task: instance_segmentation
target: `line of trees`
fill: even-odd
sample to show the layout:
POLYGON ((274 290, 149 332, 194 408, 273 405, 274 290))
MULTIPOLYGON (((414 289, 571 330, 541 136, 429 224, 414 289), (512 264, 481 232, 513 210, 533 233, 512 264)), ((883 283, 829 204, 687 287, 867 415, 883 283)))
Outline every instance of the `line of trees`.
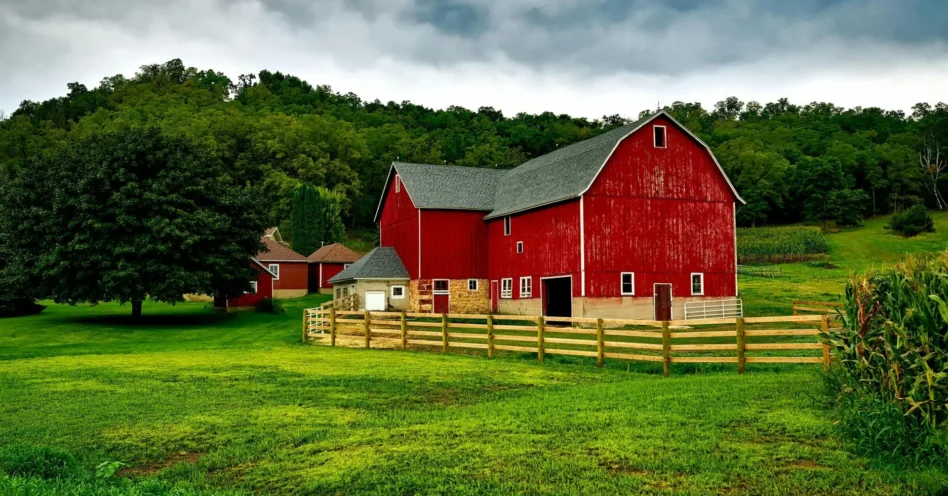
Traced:
MULTIPOLYGON (((109 76, 93 89, 70 82, 67 95, 42 102, 25 101, 0 124, 0 170, 23 169, 31 158, 100 132, 147 125, 159 127, 165 135, 186 137, 215 155, 238 182, 259 187, 267 204, 267 220, 292 240, 291 214, 294 192, 306 182, 340 198, 340 215, 349 227, 369 227, 388 168, 392 160, 507 168, 629 121, 618 114, 594 120, 550 113, 506 115, 490 106, 473 110, 457 107, 435 110, 408 102, 364 101, 355 94, 334 92, 329 86, 314 86, 293 76, 266 71, 232 80, 217 71, 192 69, 176 59, 166 63, 144 66, 133 77, 109 76)), ((876 108, 841 108, 829 103, 793 104, 785 99, 765 104, 729 97, 708 110, 697 103, 676 102, 665 109, 708 143, 748 204, 738 212, 740 225, 782 224, 804 220, 855 223, 863 216, 897 212, 918 203, 941 209, 947 205, 941 193, 948 137, 948 105, 919 103, 910 114, 876 108)))

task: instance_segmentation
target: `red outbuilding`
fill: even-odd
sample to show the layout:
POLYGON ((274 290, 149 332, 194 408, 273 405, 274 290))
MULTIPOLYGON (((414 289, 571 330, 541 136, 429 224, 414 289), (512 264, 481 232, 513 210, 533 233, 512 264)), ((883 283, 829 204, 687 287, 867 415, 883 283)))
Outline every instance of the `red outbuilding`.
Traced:
POLYGON ((297 253, 269 236, 265 236, 260 240, 265 246, 265 250, 257 254, 255 259, 265 266, 274 275, 273 292, 273 298, 278 299, 299 297, 308 294, 309 283, 308 278, 308 272, 309 263, 306 257, 297 253))
POLYGON ((409 307, 414 311, 465 313, 495 312, 555 316, 684 319, 685 303, 699 302, 703 305, 737 297, 735 208, 744 203, 706 144, 663 111, 641 120, 560 149, 509 170, 398 163, 392 165, 377 212, 381 246, 394 248, 409 274, 409 307))
POLYGON ((309 262, 309 292, 318 292, 331 295, 333 286, 328 280, 338 274, 362 256, 360 254, 339 243, 334 243, 320 247, 307 258, 309 262))
POLYGON ((251 282, 251 290, 239 296, 226 299, 227 310, 250 307, 254 307, 263 300, 273 299, 273 294, 274 274, 269 269, 256 259, 252 259, 251 263, 256 272, 257 278, 251 282))

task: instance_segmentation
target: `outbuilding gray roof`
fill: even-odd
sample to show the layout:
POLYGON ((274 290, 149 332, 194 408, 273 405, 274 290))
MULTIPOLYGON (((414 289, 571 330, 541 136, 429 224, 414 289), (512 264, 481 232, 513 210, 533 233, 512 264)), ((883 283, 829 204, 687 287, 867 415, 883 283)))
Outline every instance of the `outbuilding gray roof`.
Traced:
POLYGON ((409 274, 393 247, 377 247, 336 275, 329 279, 331 284, 352 280, 367 279, 409 279, 409 274))
MULTIPOLYGON (((393 171, 398 173, 416 208, 427 209, 451 209, 485 211, 487 219, 503 216, 579 197, 588 189, 618 144, 627 136, 660 115, 664 115, 711 152, 701 140, 662 110, 637 121, 565 147, 528 161, 513 169, 507 170, 452 166, 393 163, 376 215, 377 222, 393 171)), ((726 176, 715 158, 714 160, 738 202, 744 203, 726 176)))

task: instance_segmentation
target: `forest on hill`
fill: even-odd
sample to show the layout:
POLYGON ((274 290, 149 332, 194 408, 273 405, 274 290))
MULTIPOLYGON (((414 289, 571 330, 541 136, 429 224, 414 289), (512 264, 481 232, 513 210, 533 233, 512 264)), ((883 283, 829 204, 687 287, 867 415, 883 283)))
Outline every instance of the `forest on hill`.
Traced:
MULTIPOLYGON (((139 126, 156 126, 165 134, 185 137, 218 155, 237 181, 256 189, 269 210, 270 221, 288 236, 292 193, 304 181, 334 191, 343 197, 343 216, 349 227, 369 227, 391 161, 511 168, 527 160, 634 120, 637 116, 614 115, 591 119, 549 113, 507 116, 490 106, 474 110, 458 107, 436 110, 408 102, 363 101, 357 94, 337 92, 279 72, 264 71, 232 80, 220 72, 190 68, 177 59, 165 63, 144 66, 131 78, 119 75, 104 78, 95 89, 70 82, 67 95, 42 102, 25 101, 9 115, 0 116, 0 175, 34 165, 36 156, 99 132, 139 126)), ((728 97, 709 110, 696 103, 676 102, 664 108, 710 146, 747 204, 737 214, 740 225, 783 224, 805 220, 855 223, 860 217, 897 211, 918 203, 940 208, 944 202, 939 191, 948 142, 948 105, 917 103, 911 114, 877 108, 840 108, 830 103, 792 104, 785 99, 764 104, 728 97)))

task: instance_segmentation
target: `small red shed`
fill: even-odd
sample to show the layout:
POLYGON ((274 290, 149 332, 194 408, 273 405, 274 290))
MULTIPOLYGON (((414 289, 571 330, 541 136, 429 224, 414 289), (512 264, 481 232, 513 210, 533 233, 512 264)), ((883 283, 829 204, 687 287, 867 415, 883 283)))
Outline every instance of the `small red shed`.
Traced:
POLYGON ((252 289, 242 295, 227 299, 227 310, 249 307, 255 306, 263 300, 272 299, 273 295, 274 274, 265 266, 256 259, 252 259, 252 265, 255 269, 257 275, 256 280, 251 282, 252 289))
POLYGON ((325 294, 332 294, 332 284, 328 280, 341 272, 351 264, 359 259, 362 255, 339 243, 334 243, 320 247, 308 257, 309 265, 309 292, 319 292, 325 294))

